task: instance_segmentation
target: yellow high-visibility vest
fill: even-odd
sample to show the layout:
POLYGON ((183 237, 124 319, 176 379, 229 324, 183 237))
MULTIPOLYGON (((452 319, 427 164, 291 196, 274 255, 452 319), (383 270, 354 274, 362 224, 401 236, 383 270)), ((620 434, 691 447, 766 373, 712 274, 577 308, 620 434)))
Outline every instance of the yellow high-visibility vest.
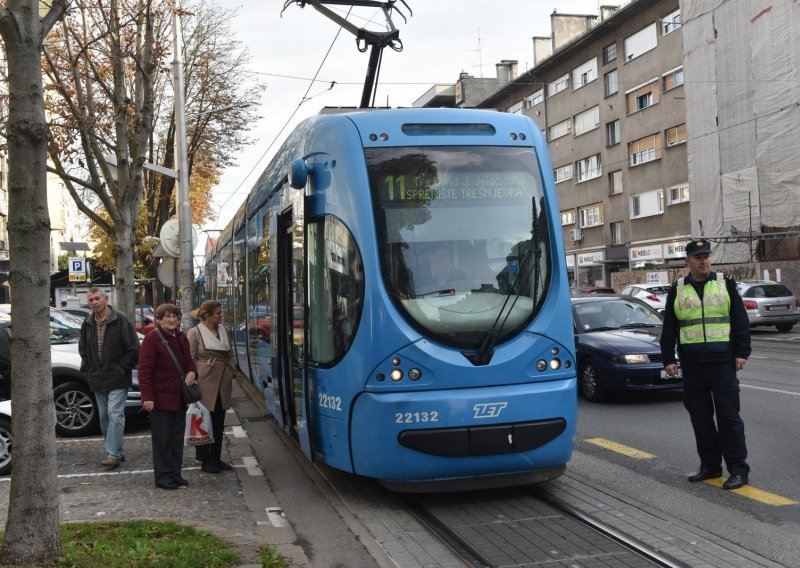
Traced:
POLYGON ((677 290, 674 306, 674 311, 679 323, 679 339, 682 346, 704 344, 704 350, 724 350, 730 340, 731 331, 730 314, 730 307, 731 303, 724 277, 724 273, 716 273, 716 279, 708 280, 704 285, 702 301, 693 285, 685 284, 685 278, 681 277, 677 282, 677 290))

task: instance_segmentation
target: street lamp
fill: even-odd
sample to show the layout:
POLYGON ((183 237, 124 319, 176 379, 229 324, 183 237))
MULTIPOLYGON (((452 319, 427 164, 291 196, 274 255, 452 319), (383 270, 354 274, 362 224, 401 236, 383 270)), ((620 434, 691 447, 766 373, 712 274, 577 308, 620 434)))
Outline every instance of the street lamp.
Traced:
POLYGON ((174 105, 176 124, 176 162, 178 173, 177 217, 179 222, 179 240, 180 244, 179 265, 179 292, 183 315, 182 326, 185 331, 193 324, 191 313, 194 309, 192 229, 191 212, 189 199, 188 168, 183 67, 181 56, 182 50, 180 19, 180 1, 175 0, 172 8, 173 38, 174 105))

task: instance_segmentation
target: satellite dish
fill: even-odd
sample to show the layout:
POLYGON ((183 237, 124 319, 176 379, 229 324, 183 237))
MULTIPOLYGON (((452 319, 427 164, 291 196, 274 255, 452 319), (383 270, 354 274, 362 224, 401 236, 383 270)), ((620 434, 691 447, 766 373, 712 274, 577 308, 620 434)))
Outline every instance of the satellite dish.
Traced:
MULTIPOLYGON (((162 227, 160 233, 160 245, 169 256, 176 257, 180 257, 180 224, 178 219, 169 219, 162 227)), ((192 226, 192 252, 197 247, 198 237, 196 230, 192 226)))
POLYGON ((159 281, 165 286, 169 288, 174 288, 177 278, 175 263, 174 259, 166 259, 161 262, 157 272, 159 281))

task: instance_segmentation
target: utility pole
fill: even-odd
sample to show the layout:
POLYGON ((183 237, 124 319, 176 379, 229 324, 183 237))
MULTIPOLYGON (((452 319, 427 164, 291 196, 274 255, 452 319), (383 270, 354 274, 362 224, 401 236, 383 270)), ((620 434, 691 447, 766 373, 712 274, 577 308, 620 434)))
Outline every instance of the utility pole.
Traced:
POLYGON ((178 172, 177 216, 179 223, 179 240, 180 244, 179 259, 179 294, 183 316, 181 327, 185 330, 192 326, 193 320, 191 314, 195 307, 194 296, 194 281, 192 227, 191 211, 189 199, 188 163, 187 152, 184 81, 182 58, 182 44, 180 18, 181 12, 179 0, 174 0, 172 8, 173 48, 174 97, 176 128, 176 161, 178 172))

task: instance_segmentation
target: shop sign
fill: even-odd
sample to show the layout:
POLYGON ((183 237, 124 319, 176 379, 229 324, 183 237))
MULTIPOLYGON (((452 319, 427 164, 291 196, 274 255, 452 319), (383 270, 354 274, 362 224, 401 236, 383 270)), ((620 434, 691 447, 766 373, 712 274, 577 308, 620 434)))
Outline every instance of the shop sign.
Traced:
POLYGON ((663 256, 665 259, 682 258, 686 257, 685 251, 686 241, 674 241, 676 242, 667 243, 662 245, 663 249, 663 256))
POLYGON ((632 263, 638 262, 659 261, 662 259, 662 245, 653 245, 633 247, 629 248, 629 258, 632 263))
POLYGON ((574 269, 575 265, 575 255, 566 255, 566 267, 569 269, 574 269))
POLYGON ((583 253, 577 254, 577 262, 578 266, 587 266, 601 264, 605 257, 603 250, 583 253))

